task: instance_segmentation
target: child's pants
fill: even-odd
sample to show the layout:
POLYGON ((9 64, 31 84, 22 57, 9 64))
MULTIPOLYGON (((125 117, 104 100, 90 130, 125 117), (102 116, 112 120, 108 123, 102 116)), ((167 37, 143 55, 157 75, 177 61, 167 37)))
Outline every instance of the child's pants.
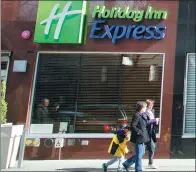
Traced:
POLYGON ((106 166, 107 167, 118 161, 119 162, 118 165, 118 169, 122 169, 123 168, 122 164, 124 160, 124 156, 120 157, 118 157, 114 156, 112 159, 105 164, 106 166))

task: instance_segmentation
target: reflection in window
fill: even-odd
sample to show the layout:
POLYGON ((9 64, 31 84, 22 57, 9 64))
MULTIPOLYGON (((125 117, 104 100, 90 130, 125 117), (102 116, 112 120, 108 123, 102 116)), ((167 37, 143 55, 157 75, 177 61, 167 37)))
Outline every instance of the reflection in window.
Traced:
POLYGON ((161 90, 162 73, 163 59, 162 55, 128 54, 125 56, 121 54, 41 54, 39 59, 36 82, 32 117, 31 124, 34 131, 31 130, 32 133, 45 133, 49 132, 54 133, 103 133, 105 123, 115 128, 119 126, 120 120, 127 119, 131 121, 132 116, 135 111, 135 105, 137 101, 145 100, 150 98, 155 100, 155 106, 156 116, 158 117, 160 112, 161 90), (153 64, 156 66, 156 79, 151 82, 149 80, 150 68, 153 64), (42 123, 38 118, 37 114, 41 107, 41 111, 42 123), (43 101, 42 101, 45 97, 49 100, 47 108, 43 101), (43 124, 47 124, 46 128, 43 124), (42 124, 40 129, 40 124, 42 124))
POLYGON ((1 70, 6 70, 7 68, 7 66, 8 62, 4 61, 2 61, 1 64, 1 70))

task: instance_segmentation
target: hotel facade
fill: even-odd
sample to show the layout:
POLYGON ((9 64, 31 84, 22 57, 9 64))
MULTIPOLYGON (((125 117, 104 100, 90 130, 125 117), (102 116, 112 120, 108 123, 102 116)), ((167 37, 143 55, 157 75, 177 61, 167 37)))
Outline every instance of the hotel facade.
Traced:
MULTIPOLYGON (((160 118, 160 123, 157 129, 157 136, 158 140, 155 158, 193 158, 195 147, 195 36, 195 2, 177 1, 96 1, 2 1, 2 22, 1 33, 2 37, 1 68, 1 74, 7 85, 8 121, 17 124, 24 124, 27 130, 27 138, 25 152, 25 159, 58 159, 60 154, 60 159, 105 159, 110 157, 107 151, 110 142, 113 135, 112 131, 106 132, 105 127, 117 128, 122 120, 128 120, 129 124, 135 109, 136 101, 155 99, 155 115, 160 118), (49 100, 48 113, 40 123, 37 119, 37 110, 44 98, 49 100), (58 139, 64 141, 61 150, 55 147, 58 139), (59 112, 54 114, 55 104, 60 106, 59 112)), ((130 150, 133 145, 129 144, 130 150)))

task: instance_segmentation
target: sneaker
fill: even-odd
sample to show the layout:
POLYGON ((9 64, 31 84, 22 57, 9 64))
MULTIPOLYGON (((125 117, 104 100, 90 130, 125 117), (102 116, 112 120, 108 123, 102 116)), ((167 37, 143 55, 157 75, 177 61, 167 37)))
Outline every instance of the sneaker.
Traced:
MULTIPOLYGON (((132 166, 128 168, 124 167, 126 171, 126 172, 135 171, 135 167, 133 166, 132 166)), ((142 171, 146 170, 144 169, 146 168, 142 168, 142 171)))
POLYGON ((148 167, 148 169, 157 169, 158 167, 157 166, 153 164, 149 164, 148 167))
POLYGON ((103 171, 106 172, 107 172, 107 167, 105 163, 103 164, 102 165, 103 171))
POLYGON ((123 164, 122 164, 124 168, 126 171, 127 172, 129 172, 129 170, 127 166, 123 164))

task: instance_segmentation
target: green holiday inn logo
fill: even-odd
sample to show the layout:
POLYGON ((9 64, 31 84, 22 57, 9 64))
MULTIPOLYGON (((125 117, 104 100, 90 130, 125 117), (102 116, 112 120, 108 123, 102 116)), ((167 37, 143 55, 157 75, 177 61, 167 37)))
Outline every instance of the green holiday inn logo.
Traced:
POLYGON ((84 39, 85 29, 85 17, 87 9, 87 2, 82 0, 78 1, 61 1, 63 0, 55 1, 44 1, 40 0, 39 3, 37 15, 36 25, 35 29, 34 42, 39 43, 83 43, 84 39))

